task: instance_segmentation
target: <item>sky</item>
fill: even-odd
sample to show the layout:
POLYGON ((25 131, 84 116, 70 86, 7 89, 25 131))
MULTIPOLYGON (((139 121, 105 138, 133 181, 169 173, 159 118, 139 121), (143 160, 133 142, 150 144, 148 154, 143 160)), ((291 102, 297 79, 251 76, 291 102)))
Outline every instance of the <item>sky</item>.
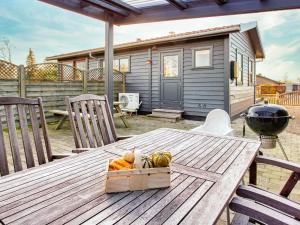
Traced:
MULTIPOLYGON (((104 22, 90 18, 43 3, 36 0, 0 0, 0 40, 8 39, 12 47, 12 61, 16 64, 25 64, 29 49, 33 49, 37 62, 43 62, 45 57, 69 52, 104 46, 104 22)), ((259 28, 266 57, 262 62, 257 63, 257 72, 276 80, 282 80, 287 79, 295 81, 300 81, 300 10, 283 11, 208 18, 172 21, 156 23, 115 27, 114 39, 114 43, 121 43, 130 41, 134 41, 138 38, 144 39, 166 35, 171 31, 178 33, 214 27, 257 21, 259 28)))

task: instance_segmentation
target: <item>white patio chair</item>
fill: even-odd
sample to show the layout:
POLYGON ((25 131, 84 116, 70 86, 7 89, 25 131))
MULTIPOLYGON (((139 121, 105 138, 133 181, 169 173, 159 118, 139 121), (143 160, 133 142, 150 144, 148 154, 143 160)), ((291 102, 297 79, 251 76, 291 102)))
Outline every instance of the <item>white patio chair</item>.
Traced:
POLYGON ((227 112, 221 109, 215 109, 209 112, 203 125, 197 127, 191 130, 205 133, 218 135, 233 136, 233 130, 231 127, 231 123, 230 118, 227 112))

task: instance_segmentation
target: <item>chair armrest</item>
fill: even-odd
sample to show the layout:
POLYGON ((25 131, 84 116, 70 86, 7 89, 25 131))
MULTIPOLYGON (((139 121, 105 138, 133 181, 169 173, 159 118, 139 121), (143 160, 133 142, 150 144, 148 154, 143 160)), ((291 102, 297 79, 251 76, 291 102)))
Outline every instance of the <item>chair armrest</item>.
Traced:
POLYGON ((254 201, 262 203, 272 207, 290 215, 297 218, 300 218, 300 204, 297 203, 286 198, 256 187, 250 186, 246 186, 240 185, 236 192, 238 196, 254 200, 254 201))
POLYGON ((300 224, 300 222, 291 217, 272 209, 249 200, 243 199, 238 197, 234 197, 230 203, 229 205, 230 209, 238 213, 249 216, 249 217, 266 224, 300 224))
POLYGON ((80 153, 92 150, 95 150, 95 148, 75 148, 77 149, 73 149, 72 152, 73 153, 80 153))
POLYGON ((137 136, 135 135, 129 135, 127 136, 119 136, 118 135, 117 140, 123 140, 137 136))
POLYGON ((296 173, 300 173, 300 164, 295 163, 279 159, 277 159, 265 156, 257 156, 255 160, 258 163, 262 163, 271 165, 279 167, 296 172, 296 173))
POLYGON ((77 155, 75 154, 71 154, 73 153, 69 154, 56 154, 52 155, 52 158, 53 160, 65 158, 73 155, 77 155))

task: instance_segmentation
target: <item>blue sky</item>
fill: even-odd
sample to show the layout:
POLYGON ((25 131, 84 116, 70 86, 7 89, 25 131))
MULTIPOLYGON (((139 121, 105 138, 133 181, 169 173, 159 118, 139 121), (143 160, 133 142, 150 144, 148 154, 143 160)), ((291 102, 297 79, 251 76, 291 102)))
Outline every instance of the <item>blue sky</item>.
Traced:
MULTIPOLYGON (((28 49, 32 48, 35 54, 37 62, 43 62, 44 58, 48 56, 67 52, 99 47, 104 45, 104 23, 100 21, 54 7, 35 0, 0 0, 0 39, 9 39, 12 45, 12 58, 14 63, 19 64, 25 64, 28 49)), ((147 24, 115 27, 115 43, 119 43, 136 40, 136 38, 146 38, 155 37, 168 34, 169 30, 178 33, 206 28, 254 21, 258 22, 266 55, 266 59, 262 62, 258 63, 257 72, 261 73, 271 78, 280 80, 287 77, 291 80, 300 80, 300 10, 274 12, 210 18, 186 20, 147 24)))

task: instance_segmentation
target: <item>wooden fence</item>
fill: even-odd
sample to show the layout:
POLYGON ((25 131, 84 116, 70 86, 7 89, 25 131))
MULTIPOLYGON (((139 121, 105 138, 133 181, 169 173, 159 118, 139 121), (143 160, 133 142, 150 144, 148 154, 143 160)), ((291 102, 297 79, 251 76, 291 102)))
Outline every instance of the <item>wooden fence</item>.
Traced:
MULTIPOLYGON (((53 63, 39 64, 35 65, 32 67, 17 66, 0 60, 0 96, 17 96, 29 98, 33 98, 42 97, 47 117, 53 119, 53 115, 47 112, 52 109, 58 109, 65 110, 66 106, 64 100, 66 96, 71 96, 71 97, 79 95, 83 93, 90 93, 98 95, 103 95, 105 92, 104 84, 105 86, 104 76, 101 70, 82 71, 66 65, 53 63)), ((114 78, 114 96, 116 100, 119 92, 125 92, 125 76, 121 73, 115 71, 114 78)), ((0 108, 0 116, 4 115, 3 109, 0 108)))
POLYGON ((260 97, 262 97, 270 103, 273 104, 277 104, 287 106, 300 106, 300 91, 292 91, 294 92, 289 92, 281 94, 271 95, 264 95, 260 97))

